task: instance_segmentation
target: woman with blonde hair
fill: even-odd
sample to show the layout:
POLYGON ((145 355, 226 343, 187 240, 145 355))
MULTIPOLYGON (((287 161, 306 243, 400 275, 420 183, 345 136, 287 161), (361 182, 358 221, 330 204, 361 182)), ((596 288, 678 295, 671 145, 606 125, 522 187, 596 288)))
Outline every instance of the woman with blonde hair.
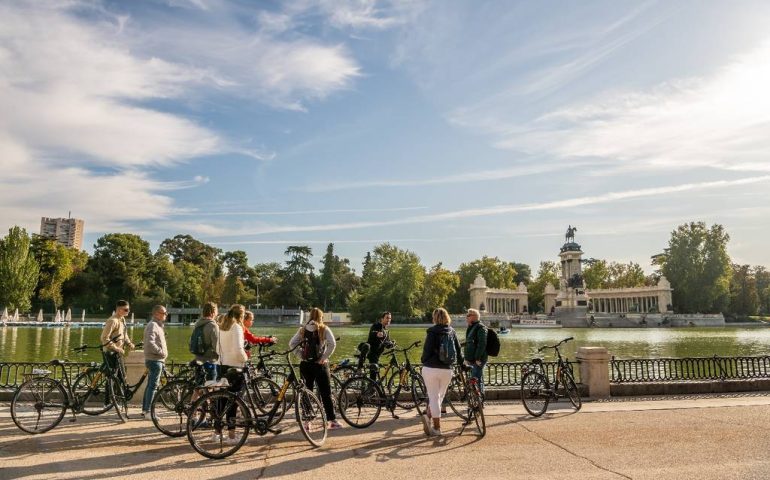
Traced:
MULTIPOLYGON (((219 320, 220 333, 217 348, 223 375, 230 384, 228 391, 239 392, 243 386, 243 375, 237 369, 243 368, 248 358, 244 346, 244 336, 243 321, 245 314, 245 306, 238 304, 231 306, 226 315, 219 320)), ((237 443, 234 428, 236 410, 234 406, 227 414, 228 438, 223 440, 225 444, 232 444, 237 443)), ((214 434, 214 437, 221 436, 221 432, 214 434)))
POLYGON ((428 407, 425 415, 420 415, 426 435, 431 436, 442 436, 440 425, 441 408, 448 386, 451 381, 453 365, 463 363, 462 350, 454 330, 451 326, 451 318, 445 308, 438 308, 433 311, 432 320, 434 325, 428 329, 421 359, 423 367, 422 376, 426 387, 428 398, 428 407), (432 418, 432 426, 430 422, 432 418))
POLYGON ((304 346, 298 349, 298 355, 301 359, 300 366, 300 373, 308 389, 313 390, 316 382, 329 424, 328 429, 335 429, 342 428, 341 424, 337 422, 332 399, 330 374, 328 360, 336 348, 336 341, 331 330, 323 321, 323 311, 317 307, 310 310, 309 319, 305 325, 301 327, 289 342, 289 348, 293 348, 303 342, 307 342, 304 346))

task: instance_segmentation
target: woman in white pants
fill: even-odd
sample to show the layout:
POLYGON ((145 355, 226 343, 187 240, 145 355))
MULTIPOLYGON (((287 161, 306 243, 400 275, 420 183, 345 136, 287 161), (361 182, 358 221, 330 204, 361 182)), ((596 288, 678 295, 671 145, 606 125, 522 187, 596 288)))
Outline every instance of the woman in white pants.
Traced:
POLYGON ((450 326, 451 318, 445 308, 439 308, 433 311, 432 321, 434 325, 427 330, 422 356, 422 376, 428 393, 428 404, 427 415, 422 416, 423 425, 426 435, 433 436, 441 436, 440 420, 442 403, 453 374, 453 365, 462 363, 462 351, 454 329, 450 326), (429 423, 432 418, 432 425, 429 423))

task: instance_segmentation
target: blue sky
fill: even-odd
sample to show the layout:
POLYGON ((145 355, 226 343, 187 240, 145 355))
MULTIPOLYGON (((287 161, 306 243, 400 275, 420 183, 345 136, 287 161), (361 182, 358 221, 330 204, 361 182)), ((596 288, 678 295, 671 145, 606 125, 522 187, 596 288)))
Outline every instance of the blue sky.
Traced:
POLYGON ((578 226, 577 237, 588 257, 638 262, 649 271, 649 257, 663 249, 676 225, 693 220, 724 224, 732 238, 728 249, 735 262, 770 265, 770 252, 763 243, 770 235, 770 43, 768 2, 516 2, 323 0, 231 2, 214 0, 122 2, 74 1, 0 1, 0 229, 16 224, 37 232, 40 216, 74 216, 85 219, 87 250, 105 232, 140 233, 155 248, 162 239, 184 232, 226 250, 244 249, 252 262, 281 261, 287 244, 309 244, 320 258, 329 241, 359 269, 364 253, 385 240, 417 253, 426 266, 441 261, 451 268, 486 254, 533 265, 556 256, 568 224, 578 226))

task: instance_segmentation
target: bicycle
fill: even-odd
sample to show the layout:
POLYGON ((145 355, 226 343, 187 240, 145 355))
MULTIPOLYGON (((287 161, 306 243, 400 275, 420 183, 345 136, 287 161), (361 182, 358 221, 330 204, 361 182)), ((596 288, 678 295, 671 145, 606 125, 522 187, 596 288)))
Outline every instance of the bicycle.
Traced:
POLYGON ((580 394, 574 379, 574 375, 570 364, 562 358, 559 347, 566 342, 573 340, 573 337, 568 337, 555 345, 539 347, 538 352, 548 349, 554 349, 557 357, 557 367, 553 385, 545 372, 542 359, 538 358, 533 359, 530 366, 525 366, 521 382, 521 397, 523 405, 529 414, 538 417, 545 413, 551 401, 557 401, 561 397, 567 397, 575 410, 579 411, 582 405, 580 394), (565 391, 564 395, 559 394, 560 384, 565 391))
MULTIPOLYGON (((89 415, 97 415, 105 412, 114 407, 121 421, 125 421, 120 408, 119 400, 120 396, 115 394, 115 375, 105 362, 99 367, 94 361, 87 369, 76 376, 73 381, 66 367, 71 363, 65 360, 56 359, 49 361, 50 366, 63 368, 62 381, 50 377, 52 370, 33 370, 15 392, 11 404, 11 416, 18 428, 29 434, 40 434, 55 428, 62 420, 68 409, 72 411, 74 423, 77 413, 85 413, 89 415), (91 399, 101 396, 104 404, 96 406, 89 403, 91 399)), ((95 347, 84 345, 74 348, 74 352, 81 353, 91 348, 101 348, 116 341, 119 337, 115 337, 108 343, 95 347)))
POLYGON ((467 399, 467 409, 465 414, 465 418, 461 432, 471 423, 475 423, 479 433, 480 437, 484 437, 486 433, 486 426, 484 412, 484 402, 478 379, 467 374, 470 370, 471 366, 462 366, 461 370, 465 373, 464 378, 466 391, 468 392, 467 399))
MULTIPOLYGON (((250 365, 243 369, 233 369, 244 376, 244 386, 238 393, 218 388, 207 392, 193 403, 186 427, 187 436, 193 448, 200 454, 208 458, 217 459, 226 458, 239 450, 248 438, 249 431, 254 430, 259 436, 269 433, 280 434, 282 430, 274 428, 276 416, 283 416, 282 406, 285 401, 285 395, 291 386, 294 393, 292 401, 295 408, 295 418, 304 437, 315 447, 323 445, 327 436, 327 427, 326 416, 321 401, 305 386, 304 382, 298 375, 289 355, 303 344, 302 343, 286 351, 263 354, 265 358, 278 355, 286 357, 290 372, 279 389, 267 414, 262 414, 252 389, 248 387, 252 380, 254 367, 250 365), (227 426, 227 441, 223 430, 227 426)), ((274 384, 271 380, 262 378, 274 384)))
POLYGON ((357 428, 365 428, 373 424, 379 416, 383 407, 387 409, 395 419, 400 418, 394 413, 397 406, 409 410, 419 405, 426 397, 426 390, 422 377, 412 365, 407 354, 409 350, 420 345, 421 341, 416 341, 406 348, 400 349, 394 346, 384 355, 391 355, 391 359, 382 375, 377 374, 376 381, 370 378, 363 367, 364 354, 360 355, 357 373, 342 384, 338 400, 341 416, 350 426, 357 428), (411 393, 411 401, 405 400, 401 397, 402 390, 411 393), (398 364, 397 353, 403 353, 405 358, 405 364, 398 364))

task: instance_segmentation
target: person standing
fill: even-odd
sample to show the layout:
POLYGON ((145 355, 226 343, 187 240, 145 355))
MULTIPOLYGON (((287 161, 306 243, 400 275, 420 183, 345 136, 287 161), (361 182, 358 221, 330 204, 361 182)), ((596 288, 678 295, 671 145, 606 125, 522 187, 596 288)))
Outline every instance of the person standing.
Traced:
POLYGON ((165 361, 168 356, 168 353, 164 329, 167 312, 166 308, 161 305, 155 305, 152 310, 152 318, 144 328, 143 342, 145 365, 148 370, 147 383, 143 398, 142 411, 142 419, 150 419, 149 414, 153 398, 155 394, 160 377, 165 365, 165 361))
POLYGON ((367 355, 367 360, 370 365, 370 375, 372 380, 376 380, 378 369, 379 360, 387 345, 389 340, 389 332, 388 327, 391 322, 392 316, 390 312, 387 311, 382 313, 380 317, 370 328, 367 343, 371 346, 367 355))
POLYGON ((124 369, 122 364, 121 357, 126 355, 125 349, 133 349, 134 345, 128 336, 125 319, 130 310, 129 302, 120 299, 116 304, 115 312, 105 323, 100 337, 100 341, 103 346, 102 348, 105 353, 105 359, 109 368, 114 372, 116 372, 120 380, 125 381, 124 369))
POLYGON ((465 363, 471 367, 471 376, 478 380, 480 390, 483 395, 484 390, 483 371, 488 359, 487 348, 487 328, 480 320, 480 312, 475 309, 468 309, 466 317, 467 331, 466 329, 464 356, 465 358, 465 363))
MULTIPOLYGON (((243 321, 245 313, 245 306, 235 303, 221 321, 218 342, 216 346, 221 368, 221 375, 227 379, 230 384, 228 390, 237 394, 243 387, 243 374, 238 369, 242 369, 248 359, 244 346, 245 342, 244 336, 243 321)), ((224 439, 224 444, 232 444, 237 443, 235 436, 235 429, 236 406, 232 406, 226 413, 228 432, 228 438, 224 439)), ((218 441, 222 435, 221 431, 214 434, 214 440, 218 441)))
POLYGON ((441 406, 453 374, 453 366, 463 362, 462 351, 455 331, 451 326, 451 318, 445 308, 438 308, 433 311, 432 320, 434 325, 428 329, 421 358, 422 366, 422 376, 426 387, 428 398, 428 407, 425 415, 420 415, 426 435, 433 436, 442 436, 440 425, 441 406))
POLYGON ((219 328, 215 320, 218 313, 218 306, 213 302, 207 302, 202 307, 202 316, 195 324, 191 340, 190 351, 195 355, 195 359, 203 363, 205 374, 204 382, 208 381, 213 382, 217 380, 218 376, 218 365, 219 355, 216 349, 219 338, 219 328))
POLYGON ((313 390, 316 382, 329 424, 328 428, 333 430, 343 427, 337 420, 331 395, 331 381, 328 360, 336 348, 336 341, 332 332, 323 321, 323 311, 318 308, 313 308, 310 313, 308 322, 292 337, 289 343, 289 349, 294 348, 304 340, 308 342, 305 347, 298 350, 298 355, 301 359, 300 366, 300 373, 308 389, 313 390))
MULTIPOLYGON (((271 336, 257 336, 251 333, 249 329, 253 326, 254 314, 246 309, 243 321, 243 326, 245 342, 250 345, 273 345, 278 341, 277 337, 271 336)), ((246 352, 248 357, 252 355, 249 347, 246 352)))

